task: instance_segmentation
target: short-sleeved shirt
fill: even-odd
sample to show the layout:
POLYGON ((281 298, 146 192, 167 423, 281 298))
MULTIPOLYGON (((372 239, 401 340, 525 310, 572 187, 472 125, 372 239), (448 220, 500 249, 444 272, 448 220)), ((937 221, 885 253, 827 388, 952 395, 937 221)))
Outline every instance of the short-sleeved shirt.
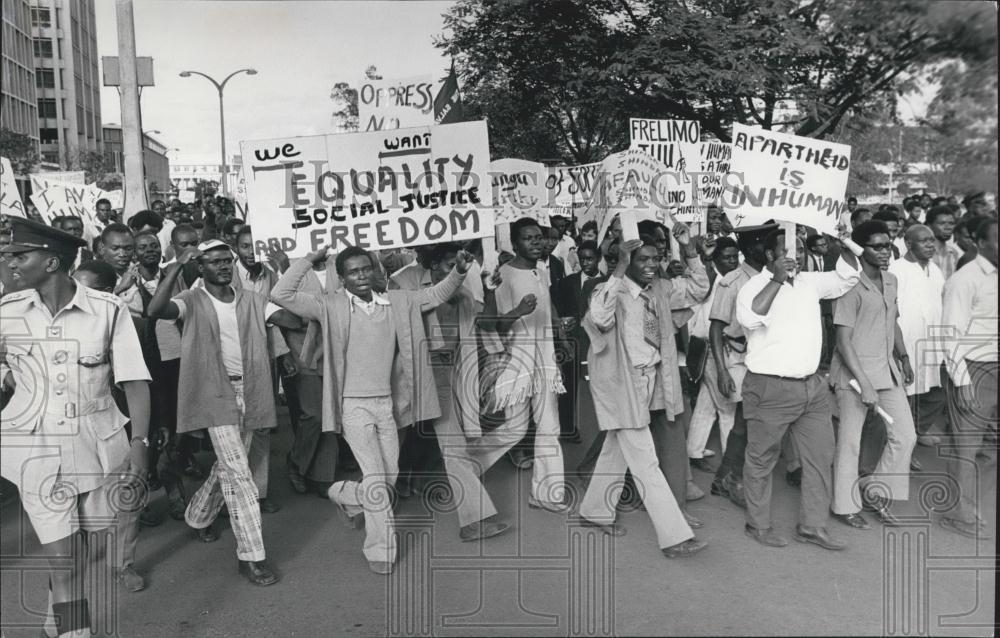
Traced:
POLYGON ((50 494, 58 482, 70 485, 79 493, 95 490, 127 457, 129 446, 123 428, 127 418, 119 412, 111 396, 111 383, 150 379, 135 328, 126 306, 118 297, 78 285, 71 301, 52 316, 36 290, 26 290, 4 296, 0 313, 0 350, 17 386, 14 396, 2 414, 2 475, 32 494, 50 494))
POLYGON ((736 301, 739 290, 753 277, 759 273, 744 262, 737 268, 716 281, 714 296, 709 314, 709 320, 717 320, 726 324, 723 334, 736 339, 745 336, 742 327, 736 319, 736 301))
MULTIPOLYGON (((834 303, 833 321, 835 325, 853 328, 851 341, 864 374, 875 389, 888 389, 902 384, 902 377, 893 355, 896 322, 898 317, 897 297, 898 287, 895 275, 888 272, 882 272, 882 289, 862 272, 858 283, 834 303)), ((831 364, 830 379, 835 388, 850 389, 849 381, 854 377, 838 350, 831 364)))

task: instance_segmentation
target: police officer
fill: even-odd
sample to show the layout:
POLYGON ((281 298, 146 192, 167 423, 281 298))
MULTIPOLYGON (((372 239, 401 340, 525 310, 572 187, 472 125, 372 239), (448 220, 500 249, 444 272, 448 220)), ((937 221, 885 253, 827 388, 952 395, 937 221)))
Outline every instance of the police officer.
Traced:
POLYGON ((0 350, 3 356, 2 376, 5 398, 10 400, 3 411, 0 468, 2 475, 19 487, 22 504, 49 561, 52 608, 58 636, 81 636, 90 634, 90 614, 83 587, 85 570, 103 567, 106 529, 114 523, 116 508, 136 506, 147 464, 150 376, 143 362, 139 341, 127 308, 119 298, 77 284, 68 273, 85 241, 70 234, 30 220, 11 217, 12 242, 0 248, 21 290, 0 299, 0 350), (127 420, 118 410, 111 395, 112 382, 124 389, 132 421, 132 439, 128 439, 124 426, 127 420), (64 568, 66 556, 74 558, 71 570, 64 568))

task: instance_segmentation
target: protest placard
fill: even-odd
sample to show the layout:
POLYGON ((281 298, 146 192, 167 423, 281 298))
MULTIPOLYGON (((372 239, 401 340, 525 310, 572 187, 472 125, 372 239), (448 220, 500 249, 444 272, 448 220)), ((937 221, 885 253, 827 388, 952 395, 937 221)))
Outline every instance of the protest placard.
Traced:
POLYGON ((433 77, 428 74, 406 78, 373 80, 365 79, 361 82, 358 94, 359 127, 365 132, 434 125, 434 101, 436 89, 433 77))
POLYGON ((731 174, 743 174, 740 185, 725 188, 724 197, 727 207, 736 211, 732 218, 733 226, 756 225, 770 219, 789 221, 813 227, 818 231, 835 235, 838 217, 846 208, 845 196, 850 165, 851 146, 750 127, 735 122, 733 131, 731 174))
POLYGON ((369 249, 389 249, 494 236, 493 204, 489 190, 489 148, 486 122, 478 121, 437 126, 350 134, 282 138, 241 142, 249 209, 247 221, 252 226, 257 254, 263 254, 272 246, 281 248, 292 258, 329 245, 338 251, 351 244, 369 249))
POLYGON ((623 210, 634 210, 638 221, 655 220, 671 228, 676 221, 684 221, 674 217, 673 212, 676 208, 676 173, 667 170, 663 164, 645 152, 635 148, 610 155, 602 161, 594 191, 580 219, 580 225, 592 220, 597 223, 599 230, 598 240, 602 240, 614 216, 623 210))
POLYGON ((6 215, 22 217, 26 217, 25 209, 16 185, 13 169, 10 162, 7 158, 0 157, 0 215, 6 215))
POLYGON ((241 160, 235 188, 234 197, 234 205, 239 216, 245 220, 247 216, 248 210, 245 170, 241 160))
POLYGON ((548 213, 545 207, 545 184, 547 169, 543 164, 526 160, 507 158, 491 161, 489 171, 490 183, 492 190, 492 200, 496 208, 494 220, 496 224, 507 224, 525 217, 531 218, 546 226, 550 225, 548 213))
POLYGON ((51 171, 53 172, 34 173, 29 175, 32 187, 32 192, 46 188, 53 184, 66 184, 85 185, 85 171, 51 171))
POLYGON ((730 168, 732 153, 732 144, 714 140, 702 142, 700 146, 701 172, 698 178, 700 205, 705 206, 718 202, 722 197, 725 176, 730 172, 730 168))
POLYGON ((545 200, 549 215, 559 215, 570 218, 579 218, 593 194, 601 164, 597 162, 583 165, 549 167, 545 183, 545 200))
POLYGON ((93 185, 63 184, 50 186, 32 193, 31 200, 46 223, 51 225, 54 219, 61 216, 72 216, 79 217, 83 222, 86 236, 93 237, 99 234, 104 225, 96 217, 95 203, 103 191, 93 185))

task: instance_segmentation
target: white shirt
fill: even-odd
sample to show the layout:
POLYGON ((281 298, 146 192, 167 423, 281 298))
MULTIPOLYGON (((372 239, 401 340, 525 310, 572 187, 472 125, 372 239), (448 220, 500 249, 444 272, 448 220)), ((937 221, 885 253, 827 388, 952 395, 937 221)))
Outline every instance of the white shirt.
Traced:
POLYGON ((736 305, 736 320, 743 326, 747 339, 746 366, 753 373, 798 378, 805 378, 815 373, 819 364, 822 346, 822 334, 820 300, 840 297, 858 283, 861 271, 854 269, 842 259, 838 259, 835 270, 831 272, 800 272, 783 284, 774 299, 767 315, 759 315, 752 310, 753 300, 771 280, 773 274, 767 269, 750 279, 738 293, 736 305))
POLYGON ((939 267, 930 260, 925 268, 918 263, 903 258, 890 263, 888 272, 896 276, 898 284, 897 301, 899 312, 898 321, 905 347, 914 371, 914 383, 906 387, 907 395, 922 394, 940 385, 940 364, 943 359, 940 342, 937 334, 940 330, 942 314, 942 300, 945 278, 939 267))
POLYGON ((352 314, 356 306, 370 316, 374 313, 376 304, 387 306, 391 305, 388 298, 376 292, 372 291, 372 300, 366 301, 356 295, 345 289, 347 296, 351 303, 350 307, 352 314))
MULTIPOLYGON (((239 337, 239 329, 236 312, 236 300, 228 303, 218 300, 206 290, 205 291, 216 312, 219 325, 220 343, 223 362, 229 376, 243 377, 243 365, 241 343, 239 337)), ((172 298, 173 303, 177 306, 179 313, 177 319, 171 321, 182 320, 186 313, 186 304, 178 298, 172 298)), ((276 305, 269 302, 266 306, 265 315, 266 319, 282 309, 276 305)))
POLYGON ((998 269, 980 254, 973 261, 956 271, 946 282, 944 291, 942 324, 953 330, 954 340, 946 346, 945 358, 949 374, 956 386, 970 385, 971 381, 966 362, 998 362, 998 269))
POLYGON ((322 271, 310 270, 317 279, 321 288, 325 293, 327 286, 327 274, 325 270, 322 271))

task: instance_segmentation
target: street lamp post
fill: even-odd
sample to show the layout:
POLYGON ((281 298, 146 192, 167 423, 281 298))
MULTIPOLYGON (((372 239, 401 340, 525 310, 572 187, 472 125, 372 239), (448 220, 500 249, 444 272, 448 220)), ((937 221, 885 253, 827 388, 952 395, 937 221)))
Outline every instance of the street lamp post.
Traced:
POLYGON ((248 75, 257 75, 257 70, 250 68, 236 70, 230 74, 220 83, 210 76, 204 73, 197 71, 184 71, 180 73, 180 77, 189 77, 192 75, 197 75, 205 78, 211 82, 216 88, 218 92, 219 102, 220 124, 221 156, 221 168, 220 185, 224 197, 228 195, 227 180, 227 168, 225 144, 225 134, 223 92, 225 86, 228 81, 235 76, 241 73, 245 73, 248 75))

